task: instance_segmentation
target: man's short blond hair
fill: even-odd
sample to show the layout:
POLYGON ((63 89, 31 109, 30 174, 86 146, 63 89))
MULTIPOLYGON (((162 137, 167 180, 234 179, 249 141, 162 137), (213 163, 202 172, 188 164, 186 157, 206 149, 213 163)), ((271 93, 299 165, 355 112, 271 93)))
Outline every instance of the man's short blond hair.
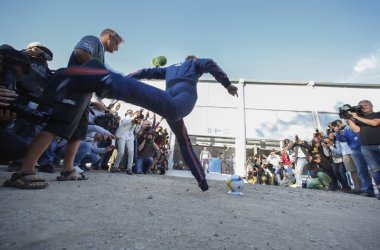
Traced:
POLYGON ((104 30, 103 30, 100 35, 102 37, 107 35, 111 35, 114 38, 120 43, 124 42, 124 39, 115 31, 109 28, 108 28, 104 30))

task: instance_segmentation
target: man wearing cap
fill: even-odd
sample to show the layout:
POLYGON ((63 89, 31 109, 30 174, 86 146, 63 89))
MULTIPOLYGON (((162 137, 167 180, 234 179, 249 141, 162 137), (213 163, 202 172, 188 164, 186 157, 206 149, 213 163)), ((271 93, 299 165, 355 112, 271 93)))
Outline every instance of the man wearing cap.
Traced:
POLYGON ((9 104, 19 96, 11 89, 16 76, 20 77, 30 71, 30 61, 26 55, 16 50, 12 47, 4 44, 0 46, 0 162, 6 162, 23 158, 27 151, 28 147, 28 143, 21 137, 4 130, 4 126, 6 125, 16 117, 16 114, 9 110, 9 104))
MULTIPOLYGON (((40 97, 43 91, 53 77, 53 73, 49 68, 47 63, 53 59, 53 52, 40 42, 32 42, 22 51, 29 59, 31 63, 31 69, 28 74, 18 78, 17 86, 17 90, 25 94, 24 98, 18 100, 18 103, 22 103, 27 107, 30 112, 34 112, 41 101, 35 100, 40 97)), ((43 127, 41 126, 39 121, 34 121, 28 118, 22 117, 18 117, 13 123, 11 127, 11 132, 20 136, 30 142, 43 127)), ((47 172, 55 172, 51 164, 54 154, 47 152, 43 155, 42 159, 40 171, 47 172)), ((14 172, 20 169, 22 162, 20 161, 14 161, 9 164, 7 171, 14 172)), ((39 110, 43 109, 40 105, 39 110)))
MULTIPOLYGON (((20 173, 34 171, 34 167, 38 159, 49 145, 56 135, 69 139, 68 140, 64 162, 64 168, 57 180, 63 181, 72 180, 81 180, 86 179, 84 175, 76 172, 73 167, 73 161, 81 140, 86 138, 88 122, 88 113, 87 108, 91 99, 92 92, 69 92, 63 87, 62 83, 58 80, 50 83, 43 93, 44 98, 54 97, 50 101, 53 105, 50 120, 44 130, 35 137, 21 167, 20 173)), ((118 50, 118 47, 124 40, 114 31, 110 29, 104 29, 101 33, 99 38, 94 36, 86 36, 81 39, 74 49, 69 60, 68 66, 79 65, 84 64, 90 60, 95 59, 104 65, 104 55, 105 51, 112 53, 118 50)), ((18 178, 12 178, 7 181, 7 186, 22 188, 44 188, 47 186, 31 186, 26 176, 21 182, 18 178)))
POLYGON ((39 42, 31 42, 24 51, 31 61, 31 65, 32 71, 22 79, 23 85, 21 86, 30 93, 40 96, 47 85, 53 76, 52 72, 48 66, 48 61, 52 61, 53 57, 53 53, 46 46, 39 42))

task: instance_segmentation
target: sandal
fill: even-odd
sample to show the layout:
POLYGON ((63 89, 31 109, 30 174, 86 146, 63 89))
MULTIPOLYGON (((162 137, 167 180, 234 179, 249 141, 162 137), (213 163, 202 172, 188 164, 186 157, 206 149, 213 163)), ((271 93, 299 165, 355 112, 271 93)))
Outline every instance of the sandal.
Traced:
POLYGON ((76 172, 74 169, 70 171, 62 171, 60 175, 61 176, 57 176, 57 180, 60 181, 64 181, 81 180, 87 180, 87 179, 83 173, 80 173, 76 172))
POLYGON ((37 177, 35 177, 35 172, 19 172, 12 174, 11 179, 6 180, 3 185, 3 186, 8 187, 13 187, 23 189, 42 189, 47 188, 48 184, 44 179, 37 177), (34 178, 30 179, 26 178, 26 176, 34 176, 34 178))

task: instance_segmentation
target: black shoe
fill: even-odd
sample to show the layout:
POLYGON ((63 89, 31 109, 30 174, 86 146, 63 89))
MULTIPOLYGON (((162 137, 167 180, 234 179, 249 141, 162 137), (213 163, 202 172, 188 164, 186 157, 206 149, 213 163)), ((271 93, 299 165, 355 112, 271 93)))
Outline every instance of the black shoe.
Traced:
POLYGON ((198 185, 201 189, 203 192, 208 190, 208 185, 206 179, 202 180, 202 181, 198 183, 198 185))
POLYGON ((53 173, 55 172, 54 168, 51 163, 47 163, 49 164, 46 164, 38 166, 38 170, 41 172, 49 173, 53 173))
POLYGON ((129 175, 133 175, 133 173, 131 169, 127 169, 126 174, 129 175))
POLYGON ((352 190, 347 188, 343 188, 339 190, 342 192, 345 193, 352 193, 352 190))
MULTIPOLYGON (((109 168, 109 166, 107 165, 103 165, 102 167, 101 165, 99 169, 102 170, 108 170, 109 168)), ((112 166, 111 165, 111 167, 112 167, 112 166)), ((95 168, 94 167, 94 169, 95 169, 95 168)))
POLYGON ((119 171, 119 169, 117 168, 112 168, 111 171, 111 173, 118 173, 119 171))
POLYGON ((355 189, 350 192, 353 194, 359 195, 363 192, 361 190, 357 190, 355 189))
POLYGON ((366 197, 375 197, 375 194, 372 192, 364 192, 360 194, 361 196, 366 197))

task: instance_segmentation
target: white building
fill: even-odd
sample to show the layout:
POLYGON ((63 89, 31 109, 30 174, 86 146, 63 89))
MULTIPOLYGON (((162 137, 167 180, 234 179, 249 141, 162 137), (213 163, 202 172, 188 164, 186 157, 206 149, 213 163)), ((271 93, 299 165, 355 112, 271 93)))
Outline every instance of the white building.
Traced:
MULTIPOLYGON (((323 132, 327 129, 327 123, 339 118, 338 113, 339 108, 345 104, 357 105, 360 100, 370 100, 374 105, 374 111, 380 111, 380 84, 365 84, 312 82, 246 81, 232 81, 239 86, 239 98, 230 96, 225 88, 214 80, 201 80, 198 85, 198 101, 192 113, 185 118, 185 123, 194 145, 202 145, 235 148, 235 174, 244 175, 244 168, 247 152, 255 153, 261 149, 279 148, 283 139, 288 138, 293 139, 296 133, 302 139, 310 140, 316 128, 323 132)), ((148 83, 164 89, 164 81, 149 81, 148 83)), ((172 138, 172 148, 174 148, 174 138, 172 138)), ((173 166, 173 157, 170 165, 173 166)), ((125 106, 130 108, 129 104, 125 106)))

